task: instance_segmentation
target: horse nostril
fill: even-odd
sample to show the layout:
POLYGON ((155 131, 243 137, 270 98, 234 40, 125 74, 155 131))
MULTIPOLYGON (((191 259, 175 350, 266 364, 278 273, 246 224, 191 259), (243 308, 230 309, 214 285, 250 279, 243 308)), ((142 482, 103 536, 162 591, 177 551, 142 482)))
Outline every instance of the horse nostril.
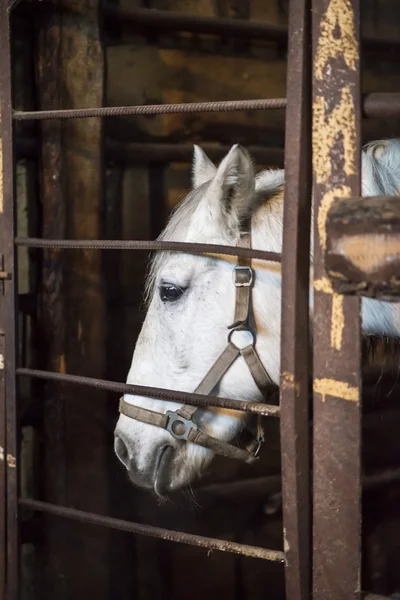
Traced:
POLYGON ((126 445, 124 441, 117 435, 116 434, 115 439, 114 446, 115 452, 117 456, 124 466, 128 469, 129 469, 130 463, 130 459, 127 446, 126 445))

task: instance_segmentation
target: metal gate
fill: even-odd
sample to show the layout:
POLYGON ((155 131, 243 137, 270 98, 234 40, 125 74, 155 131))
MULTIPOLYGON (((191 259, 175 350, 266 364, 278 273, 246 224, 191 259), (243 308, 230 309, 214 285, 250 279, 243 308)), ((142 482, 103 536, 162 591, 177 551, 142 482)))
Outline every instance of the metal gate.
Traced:
MULTIPOLYGON (((359 0, 290 0, 287 99, 278 99, 29 112, 13 111, 11 99, 11 60, 9 18, 13 0, 0 0, 0 358, 0 599, 17 600, 19 593, 19 537, 18 514, 21 507, 139 534, 285 564, 287 600, 307 600, 312 595, 315 600, 347 600, 365 597, 360 588, 361 554, 361 505, 360 430, 361 390, 360 300, 335 293, 324 269, 327 212, 336 197, 360 196, 360 119, 361 113, 359 52, 359 0), (147 241, 50 240, 15 237, 13 122, 20 120, 63 119, 125 115, 151 115, 185 112, 195 113, 243 110, 270 110, 286 107, 284 236, 282 258, 282 326, 280 407, 170 391, 22 368, 16 362, 16 248, 20 246, 42 248, 152 250, 207 252, 270 259, 270 253, 232 247, 147 241), (221 406, 281 420, 284 529, 284 553, 100 516, 19 496, 18 483, 17 378, 30 377, 96 387, 114 392, 146 395, 196 405, 221 406), (314 184, 314 273, 315 315, 313 331, 313 394, 314 402, 312 441, 309 428, 309 381, 311 370, 306 349, 309 341, 309 233, 312 179, 314 184)), ((375 94, 363 100, 366 113, 377 116, 398 111, 397 98, 375 94)), ((214 25, 166 14, 166 26, 191 28, 203 32, 237 26, 226 20, 214 25)), ((262 25, 248 23, 244 36, 260 38, 266 33, 262 25)), ((136 18, 157 20, 158 16, 138 12, 136 18)))

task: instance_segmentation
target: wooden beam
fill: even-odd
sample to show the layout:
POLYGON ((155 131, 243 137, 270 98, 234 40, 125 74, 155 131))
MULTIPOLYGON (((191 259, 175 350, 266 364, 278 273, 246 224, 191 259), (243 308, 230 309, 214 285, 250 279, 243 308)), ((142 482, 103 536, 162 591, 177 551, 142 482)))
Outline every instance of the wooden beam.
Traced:
MULTIPOLYGON (((48 250, 43 254, 39 319, 41 333, 43 366, 48 369, 97 376, 104 375, 104 354, 105 320, 101 252, 71 253, 48 250)), ((44 468, 42 475, 43 494, 46 500, 107 514, 108 479, 106 469, 107 461, 106 396, 98 392, 85 390, 69 390, 59 385, 44 389, 43 434, 44 468)), ((41 232, 42 237, 102 238, 103 200, 102 119, 83 119, 71 121, 44 121, 41 125, 41 187, 42 215, 41 232)), ((102 106, 104 97, 104 58, 99 21, 99 0, 62 0, 49 10, 38 6, 37 73, 38 108, 46 109, 102 106)), ((108 598, 108 532, 96 529, 81 536, 79 526, 71 527, 46 516, 43 531, 41 582, 41 598, 67 599, 84 597, 89 593, 99 600, 108 598)))
POLYGON ((400 207, 399 196, 393 197, 378 197, 338 199, 332 206, 328 214, 326 229, 327 239, 325 262, 327 273, 330 278, 333 290, 337 293, 373 297, 383 300, 398 302, 400 298, 400 207))

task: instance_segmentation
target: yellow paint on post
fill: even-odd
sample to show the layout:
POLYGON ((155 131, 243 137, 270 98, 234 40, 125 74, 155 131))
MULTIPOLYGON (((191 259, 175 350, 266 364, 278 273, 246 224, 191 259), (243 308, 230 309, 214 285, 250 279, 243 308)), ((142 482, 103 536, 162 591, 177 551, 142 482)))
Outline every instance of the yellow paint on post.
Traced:
POLYGON ((313 383, 313 388, 314 392, 320 394, 322 397, 322 401, 325 402, 327 396, 338 398, 348 401, 355 402, 359 402, 359 392, 358 388, 350 386, 348 383, 334 380, 335 379, 322 378, 324 379, 315 379, 313 383))
POLYGON ((341 349, 343 336, 344 324, 343 297, 342 295, 334 293, 332 299, 331 329, 330 343, 333 348, 338 351, 341 349))
POLYGON ((343 154, 344 162, 343 169, 347 176, 356 174, 356 165, 354 148, 356 141, 356 129, 354 100, 349 86, 342 89, 340 101, 332 111, 328 112, 324 97, 319 95, 314 99, 313 108, 314 117, 313 120, 313 161, 316 179, 316 183, 329 184, 332 174, 332 160, 331 153, 335 143, 341 137, 343 145, 343 154))
POLYGON ((358 54, 356 36, 354 25, 354 15, 351 0, 331 0, 320 26, 320 34, 316 52, 314 68, 315 77, 320 80, 323 80, 326 74, 325 69, 330 60, 339 56, 343 57, 346 64, 349 69, 356 70, 358 58, 358 54))

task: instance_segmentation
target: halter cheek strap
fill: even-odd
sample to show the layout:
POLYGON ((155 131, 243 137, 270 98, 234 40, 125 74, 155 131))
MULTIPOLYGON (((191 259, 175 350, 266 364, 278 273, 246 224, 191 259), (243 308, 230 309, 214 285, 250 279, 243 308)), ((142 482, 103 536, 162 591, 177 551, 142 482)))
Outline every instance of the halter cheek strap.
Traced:
MULTIPOLYGON (((193 392, 204 395, 209 395, 239 356, 243 358, 258 388, 265 397, 270 389, 276 387, 264 367, 255 349, 256 337, 249 323, 252 312, 251 307, 251 291, 254 281, 254 275, 251 265, 251 259, 238 258, 238 263, 233 271, 233 280, 236 290, 235 313, 233 324, 229 328, 228 343, 225 349, 193 392), (241 349, 232 342, 233 333, 239 331, 249 332, 252 337, 252 343, 241 349)), ((136 420, 165 429, 176 439, 194 443, 207 448, 220 455, 250 463, 255 461, 261 445, 264 440, 261 419, 258 415, 257 434, 245 447, 241 448, 215 438, 202 431, 196 422, 195 417, 199 407, 184 405, 176 411, 168 411, 164 414, 130 404, 121 397, 119 409, 121 414, 136 420)), ((251 243, 250 233, 242 233, 239 241, 238 246, 250 248, 251 243)))

